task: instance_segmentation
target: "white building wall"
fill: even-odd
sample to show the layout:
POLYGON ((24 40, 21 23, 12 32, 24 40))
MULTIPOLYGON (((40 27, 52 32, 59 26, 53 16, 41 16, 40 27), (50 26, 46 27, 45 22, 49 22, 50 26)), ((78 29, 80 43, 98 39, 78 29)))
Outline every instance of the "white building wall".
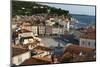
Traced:
POLYGON ((25 32, 27 33, 22 33, 17 36, 21 37, 19 36, 24 37, 33 36, 33 33, 31 32, 25 32))
POLYGON ((64 34, 64 28, 60 28, 59 31, 60 31, 59 34, 64 34))
POLYGON ((45 34, 45 27, 43 26, 39 26, 39 34, 45 34))
POLYGON ((91 48, 95 48, 96 45, 95 40, 91 39, 86 39, 80 38, 80 46, 91 48), (89 45, 89 43, 90 43, 90 44, 89 45))
POLYGON ((60 32, 59 29, 60 28, 52 28, 52 34, 58 34, 60 32))
POLYGON ((70 22, 67 22, 67 31, 69 31, 70 27, 70 22))
POLYGON ((38 36, 38 27, 36 26, 32 26, 32 31, 34 36, 38 36))
POLYGON ((64 34, 64 29, 62 28, 52 28, 52 34, 64 34))
POLYGON ((19 44, 19 39, 16 38, 15 44, 19 44))
POLYGON ((16 56, 15 55, 12 59, 12 64, 19 65, 25 61, 26 60, 30 58, 31 56, 31 54, 29 50, 28 52, 26 52, 20 55, 16 56))
POLYGON ((16 24, 12 24, 12 29, 15 29, 17 27, 16 24))

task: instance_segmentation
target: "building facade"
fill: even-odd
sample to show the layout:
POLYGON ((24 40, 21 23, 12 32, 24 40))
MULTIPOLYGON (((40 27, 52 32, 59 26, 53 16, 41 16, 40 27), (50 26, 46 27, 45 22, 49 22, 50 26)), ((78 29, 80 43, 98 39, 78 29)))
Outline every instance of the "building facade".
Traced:
POLYGON ((80 46, 84 47, 95 48, 96 48, 96 41, 93 39, 84 38, 80 38, 80 46))
POLYGON ((52 35, 63 35, 64 33, 64 28, 57 27, 53 27, 52 30, 52 35))
POLYGON ((39 34, 40 35, 45 35, 45 26, 40 25, 38 28, 39 34))
POLYGON ((96 48, 96 33, 95 29, 89 28, 90 29, 86 29, 84 35, 83 33, 80 37, 80 46, 91 48, 96 48))
POLYGON ((38 26, 32 26, 32 31, 34 36, 38 36, 38 26))
POLYGON ((30 58, 31 56, 31 55, 30 51, 25 50, 27 49, 14 48, 12 49, 14 49, 13 54, 12 60, 12 64, 16 65, 20 65, 22 63, 26 60, 30 58))
POLYGON ((45 30, 46 34, 47 35, 51 35, 52 33, 52 26, 47 25, 46 28, 46 32, 45 30))

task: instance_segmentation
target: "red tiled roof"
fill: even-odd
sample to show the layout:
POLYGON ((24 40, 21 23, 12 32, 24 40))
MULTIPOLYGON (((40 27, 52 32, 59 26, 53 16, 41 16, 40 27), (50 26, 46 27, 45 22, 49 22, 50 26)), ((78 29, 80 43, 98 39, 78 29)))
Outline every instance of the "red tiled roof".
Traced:
POLYGON ((82 32, 96 32, 96 29, 94 28, 90 28, 92 27, 80 30, 82 32))
POLYGON ((53 49, 43 46, 38 46, 34 49, 37 49, 47 51, 51 51, 53 49))
POLYGON ((44 64, 50 64, 51 62, 46 61, 34 58, 31 58, 27 60, 22 63, 21 65, 31 65, 44 64))
POLYGON ((90 48, 83 47, 76 45, 70 45, 66 47, 64 51, 64 53, 67 52, 76 53, 74 54, 79 54, 81 51, 86 52, 90 52, 96 49, 90 48))
POLYGON ((21 31, 22 33, 27 32, 33 32, 25 29, 22 29, 21 31))
POLYGON ((88 27, 87 32, 96 32, 96 29, 94 28, 89 28, 88 27))
POLYGON ((66 52, 66 54, 65 52, 59 60, 61 62, 65 61, 66 59, 70 59, 74 56, 69 52, 66 52))
POLYGON ((86 33, 88 34, 84 34, 80 36, 80 38, 91 39, 96 39, 96 33, 86 33))
POLYGON ((84 34, 81 35, 80 38, 92 39, 96 39, 96 29, 90 28, 87 29, 82 31, 84 31, 84 34))
POLYGON ((19 55, 28 51, 27 49, 16 48, 12 47, 12 57, 19 55))

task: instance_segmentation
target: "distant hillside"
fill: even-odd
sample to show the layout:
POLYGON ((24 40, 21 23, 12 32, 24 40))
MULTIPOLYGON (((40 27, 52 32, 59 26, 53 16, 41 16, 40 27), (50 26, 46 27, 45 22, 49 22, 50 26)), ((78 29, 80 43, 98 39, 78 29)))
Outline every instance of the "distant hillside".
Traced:
POLYGON ((53 14, 64 15, 69 16, 69 11, 60 9, 59 7, 59 9, 57 8, 51 7, 46 5, 42 5, 36 2, 32 2, 20 1, 12 1, 12 15, 30 15, 35 14, 46 13, 53 14))

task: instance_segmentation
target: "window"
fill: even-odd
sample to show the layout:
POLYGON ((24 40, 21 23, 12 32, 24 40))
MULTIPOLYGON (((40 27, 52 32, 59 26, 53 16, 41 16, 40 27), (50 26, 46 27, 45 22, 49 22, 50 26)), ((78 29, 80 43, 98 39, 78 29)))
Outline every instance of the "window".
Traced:
POLYGON ((90 46, 90 42, 88 42, 88 46, 90 46))

